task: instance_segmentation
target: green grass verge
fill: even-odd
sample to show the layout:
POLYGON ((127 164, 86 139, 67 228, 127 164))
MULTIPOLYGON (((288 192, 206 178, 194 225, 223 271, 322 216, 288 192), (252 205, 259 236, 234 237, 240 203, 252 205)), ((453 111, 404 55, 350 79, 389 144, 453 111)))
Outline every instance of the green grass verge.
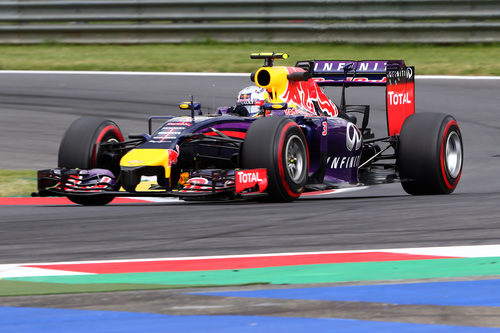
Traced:
POLYGON ((195 285, 197 286, 183 285, 168 285, 146 284, 71 284, 48 283, 36 282, 12 281, 0 279, 0 297, 15 296, 45 295, 58 294, 88 293, 101 292, 131 291, 142 290, 171 289, 189 288, 210 287, 209 285, 205 286, 195 285))
POLYGON ((0 197, 27 196, 29 196, 32 192, 36 191, 37 186, 36 171, 28 170, 0 170, 0 197))
MULTIPOLYGON (((87 293, 107 292, 126 291, 151 290, 166 289, 179 289, 196 288, 221 287, 221 285, 191 285, 187 284, 181 285, 149 284, 120 283, 116 284, 103 283, 101 284, 73 284, 55 283, 33 282, 18 281, 4 280, 0 279, 0 297, 17 296, 43 295, 64 294, 87 293)), ((237 284, 228 286, 237 286, 262 285, 259 283, 248 283, 244 284, 237 284)))
POLYGON ((313 59, 403 59, 410 65, 416 66, 417 74, 448 75, 500 75, 500 63, 497 58, 500 53, 500 44, 430 45, 415 45, 411 44, 391 45, 312 44, 220 43, 202 43, 143 45, 76 45, 54 44, 28 45, 0 45, 0 69, 7 70, 86 70, 109 71, 153 71, 206 72, 253 72, 262 62, 248 59, 251 52, 268 51, 284 51, 291 55, 290 59, 279 62, 290 66, 298 60, 313 59))
POLYGON ((18 281, 0 280, 0 296, 16 296, 39 295, 59 294, 76 293, 103 292, 137 290, 164 289, 177 288, 177 286, 154 285, 144 284, 98 284, 92 285, 82 284, 70 285, 66 284, 30 282, 18 281))

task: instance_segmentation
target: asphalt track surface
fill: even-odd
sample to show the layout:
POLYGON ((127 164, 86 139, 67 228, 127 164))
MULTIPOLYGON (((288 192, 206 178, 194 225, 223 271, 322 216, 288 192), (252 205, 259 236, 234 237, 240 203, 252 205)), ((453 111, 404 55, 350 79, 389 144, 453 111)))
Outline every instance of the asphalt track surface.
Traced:
MULTIPOLYGON (((0 208, 0 263, 41 262, 263 253, 367 249, 459 245, 498 244, 500 239, 500 183, 497 178, 500 173, 500 119, 498 114, 500 102, 500 80, 457 80, 416 78, 416 112, 435 111, 452 114, 461 126, 465 148, 464 172, 456 193, 446 196, 408 196, 397 183, 325 198, 309 198, 286 204, 244 202, 220 203, 190 203, 182 202, 116 205, 101 207, 57 206, 4 206, 0 208)), ((58 144, 65 130, 73 120, 82 115, 99 115, 116 121, 125 133, 146 131, 148 115, 181 114, 176 105, 192 95, 210 112, 217 106, 234 104, 238 90, 249 84, 248 78, 241 76, 182 76, 23 74, 0 73, 0 169, 36 169, 56 166, 58 144)), ((89 308, 122 310, 125 303, 134 309, 140 308, 147 312, 172 313, 165 304, 163 312, 152 304, 158 299, 181 297, 176 292, 123 293, 127 301, 117 295, 116 300, 108 294, 88 296, 89 308)), ((426 307, 422 309, 401 310, 410 322, 466 325, 480 314, 474 308, 467 313, 457 313, 455 309, 426 307)), ((384 92, 382 88, 349 88, 348 104, 370 104, 372 108, 371 126, 378 135, 385 135, 384 92)), ((337 313, 331 316, 366 319, 360 314, 369 311, 368 319, 377 318, 386 306, 382 304, 377 305, 377 311, 338 303, 337 313)), ((286 313, 286 306, 294 307, 291 317, 313 308, 320 312, 324 304, 299 302, 276 305, 276 312, 286 313)), ((40 300, 40 307, 55 304, 59 307, 80 308, 84 302, 76 302, 71 296, 40 300)), ((36 298, 4 300, 5 305, 23 306, 39 304, 36 298)), ((264 299, 261 308, 256 306, 254 314, 274 313, 264 299)), ((234 300, 233 308, 245 306, 251 310, 248 301, 241 304, 234 300)), ((482 315, 498 318, 498 310, 493 311, 482 315)), ((339 91, 329 90, 330 95, 339 100, 339 91)), ((399 315, 393 312, 386 315, 389 320, 399 315)))
MULTIPOLYGON (((185 203, 116 205, 101 207, 60 206, 26 207, 3 206, 0 210, 0 263, 36 262, 236 254, 281 252, 342 250, 455 245, 494 244, 500 240, 500 183, 497 178, 500 173, 500 118, 498 113, 500 102, 500 80, 478 80, 416 79, 416 112, 435 111, 450 113, 457 118, 462 130, 465 153, 464 169, 460 185, 452 195, 415 197, 406 195, 398 183, 328 198, 306 199, 287 204, 262 204, 250 202, 218 203, 185 203)), ((82 115, 99 115, 116 121, 124 133, 147 131, 147 117, 151 115, 181 114, 176 105, 193 94, 206 110, 211 111, 217 106, 233 104, 240 89, 249 83, 249 78, 242 76, 72 75, 67 74, 0 74, 0 169, 30 169, 56 166, 58 145, 65 130, 73 120, 82 115)), ((372 104, 371 125, 378 135, 385 135, 384 88, 349 88, 347 101, 352 104, 372 104)), ((339 90, 328 90, 329 94, 338 100, 339 90)))

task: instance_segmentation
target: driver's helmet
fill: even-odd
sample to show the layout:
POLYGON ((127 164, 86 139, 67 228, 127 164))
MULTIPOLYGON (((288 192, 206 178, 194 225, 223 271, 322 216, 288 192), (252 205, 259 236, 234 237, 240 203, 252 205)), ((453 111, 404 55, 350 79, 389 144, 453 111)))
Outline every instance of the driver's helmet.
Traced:
POLYGON ((261 115, 262 107, 267 99, 268 101, 268 94, 266 89, 260 87, 254 86, 250 86, 245 88, 238 93, 238 98, 236 104, 236 108, 244 107, 248 111, 248 115, 253 117, 258 116, 260 113, 261 115))

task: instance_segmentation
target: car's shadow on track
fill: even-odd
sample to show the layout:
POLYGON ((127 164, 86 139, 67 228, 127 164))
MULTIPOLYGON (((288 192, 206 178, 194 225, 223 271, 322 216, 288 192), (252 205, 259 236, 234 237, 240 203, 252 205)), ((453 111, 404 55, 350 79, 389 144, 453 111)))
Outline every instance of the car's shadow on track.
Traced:
POLYGON ((417 201, 424 202, 448 201, 449 199, 461 201, 468 200, 467 197, 473 198, 483 195, 490 195, 494 193, 467 193, 461 192, 448 195, 424 195, 414 196, 406 194, 380 193, 371 195, 349 194, 337 194, 312 196, 302 197, 297 200, 290 202, 275 202, 264 198, 254 199, 214 200, 198 201, 183 201, 183 200, 163 202, 146 202, 124 203, 113 203, 103 206, 84 206, 75 204, 63 205, 45 205, 42 207, 55 208, 87 208, 94 209, 98 208, 127 207, 181 207, 194 206, 198 207, 207 206, 240 206, 281 207, 298 206, 321 202, 354 202, 358 201, 371 202, 390 201, 391 203, 411 200, 413 202, 417 201))
POLYGON ((379 195, 377 196, 354 196, 332 197, 313 197, 301 198, 292 202, 278 202, 266 200, 248 200, 214 201, 183 201, 181 200, 177 202, 148 202, 126 203, 119 203, 113 204, 113 203, 103 206, 84 206, 75 204, 65 205, 47 205, 43 207, 62 208, 67 208, 71 207, 75 208, 82 207, 90 208, 103 207, 143 207, 162 206, 175 207, 182 206, 184 207, 193 205, 198 206, 227 205, 236 206, 240 205, 245 206, 259 205, 263 206, 281 206, 285 207, 291 205, 301 205, 309 202, 330 201, 342 201, 346 200, 350 201, 361 200, 373 200, 405 198, 411 197, 407 195, 379 195))

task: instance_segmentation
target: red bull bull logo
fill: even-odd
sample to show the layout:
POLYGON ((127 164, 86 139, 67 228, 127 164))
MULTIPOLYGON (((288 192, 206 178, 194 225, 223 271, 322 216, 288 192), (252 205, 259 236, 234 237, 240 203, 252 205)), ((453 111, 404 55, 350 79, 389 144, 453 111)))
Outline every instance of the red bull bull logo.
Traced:
MULTIPOLYGON (((309 79, 308 81, 289 81, 284 92, 280 97, 290 105, 294 103, 295 109, 290 108, 285 112, 289 115, 305 112, 313 115, 317 115, 316 108, 317 106, 324 114, 331 116, 335 116, 338 114, 338 110, 336 106, 323 92, 313 79, 309 79)), ((298 71, 302 71, 304 70, 292 67, 287 67, 288 73, 290 74, 298 71)))
POLYGON ((176 149, 175 150, 167 149, 168 153, 168 157, 169 165, 171 166, 177 163, 177 161, 179 154, 179 145, 176 145, 176 149))
POLYGON ((250 104, 251 102, 251 94, 249 94, 243 93, 245 94, 240 94, 238 101, 238 102, 244 104, 242 103, 246 103, 250 104))

